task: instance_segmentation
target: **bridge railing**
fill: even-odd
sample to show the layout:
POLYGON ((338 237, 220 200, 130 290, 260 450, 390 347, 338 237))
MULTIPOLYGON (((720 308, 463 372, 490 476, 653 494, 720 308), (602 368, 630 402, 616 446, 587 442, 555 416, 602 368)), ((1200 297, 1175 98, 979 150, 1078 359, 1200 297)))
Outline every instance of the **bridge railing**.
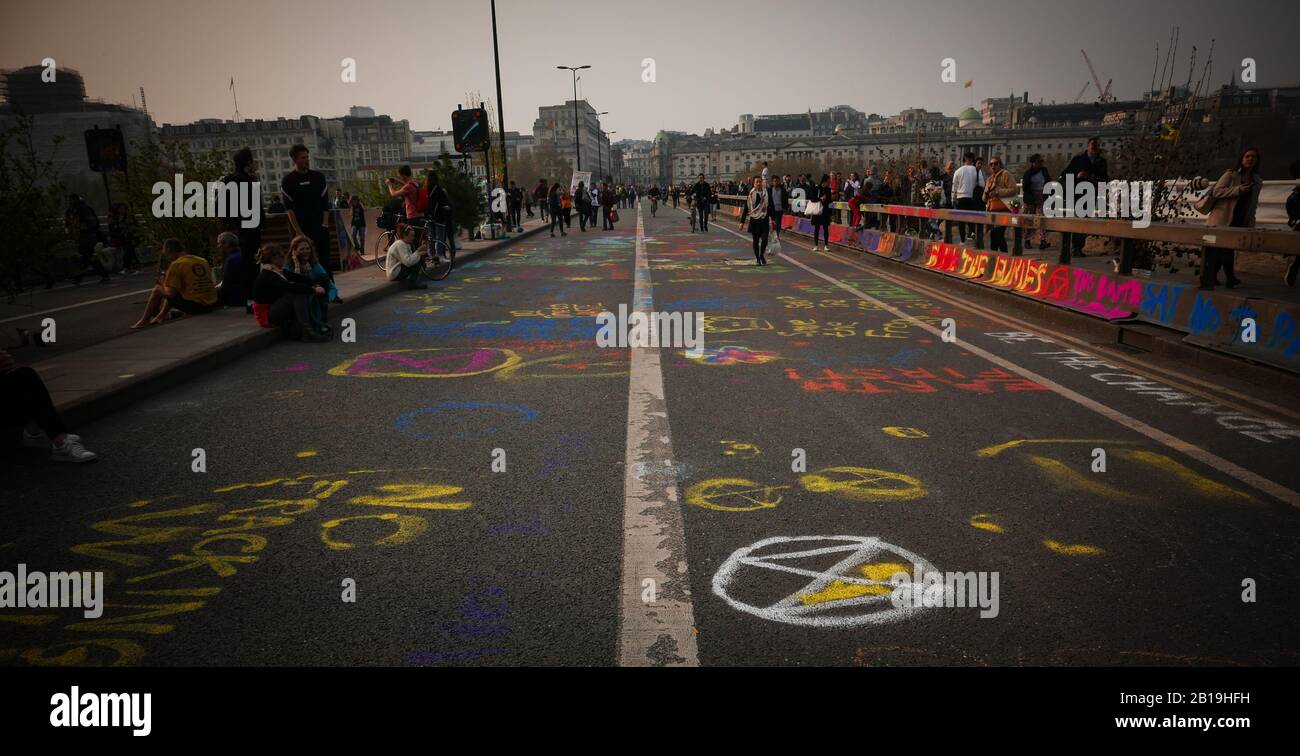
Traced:
MULTIPOLYGON (((858 209, 861 214, 897 218, 890 227, 903 228, 911 223, 907 219, 916 218, 940 223, 944 243, 952 243, 958 224, 974 228, 975 246, 983 249, 985 229, 989 227, 1002 227, 1014 230, 1010 240, 1012 256, 1023 255, 1024 231, 1042 229, 1050 232, 1083 234, 1121 240, 1119 273, 1126 276, 1132 273, 1137 241, 1160 241, 1188 247, 1223 247, 1245 252, 1287 255, 1300 255, 1300 233, 1288 230, 1196 225, 1192 223, 1152 223, 1139 227, 1130 219, 1063 218, 1005 212, 974 211, 901 205, 860 204, 858 209)), ((736 215, 746 198, 736 195, 719 195, 720 204, 733 208, 736 215)), ((832 209, 841 213, 851 213, 851 207, 848 202, 832 202, 832 209)), ((795 217, 807 217, 796 212, 795 217)))

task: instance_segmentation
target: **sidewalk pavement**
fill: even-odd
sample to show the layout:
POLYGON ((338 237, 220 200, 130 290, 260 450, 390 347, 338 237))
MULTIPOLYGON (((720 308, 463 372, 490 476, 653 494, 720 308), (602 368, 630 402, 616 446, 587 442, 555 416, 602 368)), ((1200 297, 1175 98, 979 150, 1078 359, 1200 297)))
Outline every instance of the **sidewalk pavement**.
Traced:
MULTIPOLYGON (((261 328, 242 308, 228 308, 147 328, 110 341, 71 352, 34 365, 44 380, 58 411, 70 427, 84 424, 197 375, 201 375, 244 354, 269 346, 285 337, 279 328, 261 328)), ((341 303, 329 307, 332 320, 400 290, 399 284, 390 281, 367 257, 367 264, 355 270, 335 275, 341 303)), ((547 228, 539 219, 525 219, 523 234, 512 234, 507 240, 458 241, 457 264, 503 247, 547 228)), ((453 270, 448 280, 454 282, 457 272, 453 270)))

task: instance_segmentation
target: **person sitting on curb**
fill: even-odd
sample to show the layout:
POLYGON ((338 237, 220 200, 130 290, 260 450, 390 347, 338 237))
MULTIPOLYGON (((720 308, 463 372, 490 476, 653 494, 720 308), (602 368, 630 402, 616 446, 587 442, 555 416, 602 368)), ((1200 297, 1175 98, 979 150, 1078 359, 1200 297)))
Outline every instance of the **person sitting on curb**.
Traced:
POLYGON ((223 261, 223 274, 221 282, 217 285, 219 303, 225 307, 245 307, 247 301, 244 283, 243 255, 239 245, 239 236, 231 232, 222 232, 217 239, 217 248, 223 261))
POLYGON ((412 225, 399 225, 397 229, 397 238, 388 249, 386 263, 388 281, 402 281, 407 289, 427 289, 428 285, 421 280, 420 275, 423 258, 422 254, 413 248, 417 229, 412 225))
POLYGON ((297 236, 290 242, 290 251, 284 270, 294 272, 307 279, 313 284, 326 290, 325 296, 316 296, 312 298, 310 312, 312 329, 329 335, 331 330, 328 324, 328 304, 337 300, 337 287, 317 258, 313 244, 307 236, 297 236))
POLYGON ((166 272, 159 283, 154 286, 142 316, 131 328, 138 329, 150 324, 162 324, 173 310, 183 315, 208 314, 217 302, 217 291, 212 279, 211 271, 207 261, 199 257, 185 253, 182 243, 178 239, 171 238, 164 241, 162 247, 163 260, 168 262, 166 272))
POLYGON ((329 336, 312 328, 310 311, 312 296, 325 296, 325 289, 293 271, 284 270, 287 255, 279 244, 264 244, 259 251, 258 260, 261 268, 254 284, 254 314, 262 327, 279 326, 291 337, 306 342, 329 342, 329 336))
POLYGON ((23 444, 28 447, 49 450, 53 461, 64 462, 88 462, 97 459, 97 455, 85 449, 79 436, 67 432, 43 381, 37 372, 29 366, 16 367, 13 357, 6 351, 0 349, 0 427, 23 425, 23 444))

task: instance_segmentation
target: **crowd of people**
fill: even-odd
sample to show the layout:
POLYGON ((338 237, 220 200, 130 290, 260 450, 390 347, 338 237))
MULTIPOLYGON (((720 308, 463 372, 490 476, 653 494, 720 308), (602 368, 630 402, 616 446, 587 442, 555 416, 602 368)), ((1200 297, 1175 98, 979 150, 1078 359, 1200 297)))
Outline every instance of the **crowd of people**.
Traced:
MULTIPOLYGON (((742 221, 752 235, 756 263, 764 265, 768 234, 775 228, 779 234, 782 215, 796 211, 791 199, 801 195, 808 203, 800 214, 812 221, 814 251, 829 249, 829 228, 832 222, 845 223, 857 231, 872 227, 895 232, 913 232, 925 238, 941 239, 939 221, 889 214, 860 212, 861 204, 921 206, 983 212, 1008 212, 1043 215, 1049 186, 1052 180, 1077 188, 1090 183, 1099 195, 1112 178, 1098 137, 1093 137, 1054 180, 1040 154, 1031 155, 1018 179, 999 154, 986 158, 967 152, 959 166, 951 160, 942 168, 923 159, 896 172, 890 168, 881 177, 873 166, 862 174, 830 172, 814 182, 812 174, 770 177, 767 162, 761 163, 761 174, 742 187, 733 181, 708 184, 702 174, 691 187, 675 186, 667 192, 676 207, 680 195, 699 211, 699 225, 707 231, 707 214, 720 194, 745 194, 742 221), (848 211, 832 208, 833 202, 847 203, 848 211)), ((1254 227, 1262 183, 1259 173, 1260 150, 1251 147, 1242 152, 1235 166, 1226 170, 1197 203, 1197 210, 1205 214, 1209 226, 1254 227)), ((1229 289, 1241 283, 1234 273, 1234 249, 1207 247, 1202 252, 1199 287, 1211 291, 1218 283, 1220 270, 1229 289)), ((1073 258, 1086 256, 1087 233, 1061 233, 1059 264, 1069 264, 1073 258)), ((1300 187, 1295 187, 1287 201, 1288 225, 1300 231, 1300 187)), ((992 226, 989 250, 1007 253, 1006 225, 992 226)), ((1023 242, 1044 251, 1050 247, 1047 230, 1030 228, 1023 242)), ((1300 258, 1292 257, 1283 276, 1288 286, 1294 286, 1300 269, 1300 258)), ((974 233, 969 224, 957 223, 957 235, 965 245, 974 233)), ((1300 179, 1300 162, 1291 166, 1291 177, 1300 179)), ((693 210, 692 229, 698 220, 693 210)))
MULTIPOLYGON (((244 217, 229 217, 231 230, 220 232, 215 245, 223 274, 218 284, 207 259, 186 250, 180 239, 170 238, 162 241, 156 280, 140 317, 130 328, 139 329, 181 317, 205 315, 218 307, 242 308, 264 327, 281 327, 290 337, 306 341, 327 341, 331 332, 326 315, 330 303, 341 303, 328 257, 329 237, 324 216, 331 209, 325 176, 311 168, 309 150, 301 144, 289 148, 294 169, 281 178, 279 195, 293 235, 287 254, 278 244, 262 244, 260 222, 244 224, 244 217)), ((225 183, 259 182, 258 167, 249 147, 233 153, 234 172, 223 179, 225 183)), ((347 198, 337 191, 333 209, 352 208, 353 233, 364 239, 364 211, 358 198, 347 198)))

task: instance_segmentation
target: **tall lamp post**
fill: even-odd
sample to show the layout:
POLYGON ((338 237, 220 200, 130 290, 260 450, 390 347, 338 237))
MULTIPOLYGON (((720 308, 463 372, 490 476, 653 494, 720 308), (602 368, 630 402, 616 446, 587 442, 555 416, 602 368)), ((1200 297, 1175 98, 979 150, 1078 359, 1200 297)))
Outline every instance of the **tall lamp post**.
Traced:
MULTIPOLYGON (((502 228, 510 228, 510 203, 508 173, 508 158, 505 139, 504 114, 497 35, 497 25, 495 9, 495 0, 492 0, 491 4, 494 62, 495 69, 499 140, 502 153, 502 179, 501 188, 506 196, 507 204, 506 218, 502 228)), ((515 228, 517 233, 523 231, 522 225, 515 228)))
MULTIPOLYGON (((610 158, 611 166, 611 178, 613 178, 612 147, 612 139, 606 138, 608 153, 610 158)), ((613 134, 617 133, 616 129, 606 133, 606 137, 612 137, 613 134)), ((617 181, 613 182, 617 185, 617 181)))
POLYGON ((574 117, 576 170, 581 170, 580 144, 579 137, 580 133, 578 125, 578 102, 576 85, 577 81, 577 71, 591 68, 590 64, 576 67, 566 66, 556 66, 557 69, 564 70, 571 70, 573 77, 574 101, 574 117))
POLYGON ((600 128, 600 116, 603 115, 608 114, 608 111, 603 111, 596 114, 597 136, 598 171, 596 178, 598 182, 602 178, 603 170, 603 163, 600 144, 602 132, 600 128))

